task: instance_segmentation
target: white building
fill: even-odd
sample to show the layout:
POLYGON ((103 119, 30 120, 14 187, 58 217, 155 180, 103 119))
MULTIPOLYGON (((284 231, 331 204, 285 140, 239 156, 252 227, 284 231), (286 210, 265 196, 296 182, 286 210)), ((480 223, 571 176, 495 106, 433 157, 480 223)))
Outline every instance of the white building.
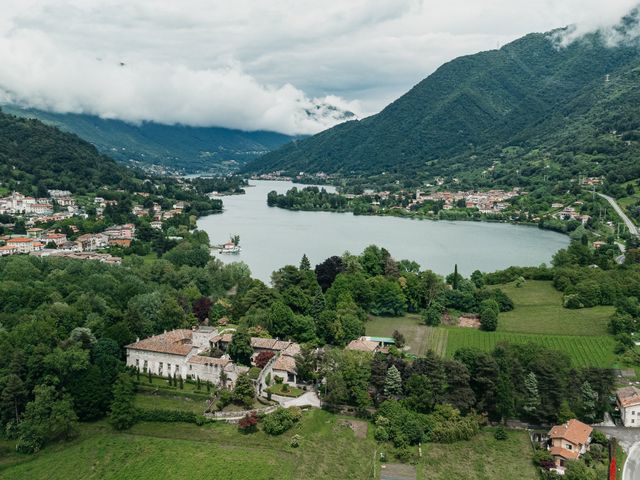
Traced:
POLYGON ((622 420, 624 427, 640 427, 640 389, 634 386, 629 386, 617 390, 616 395, 618 408, 620 409, 621 420, 622 420))
POLYGON ((184 378, 198 378, 202 381, 209 381, 216 385, 233 388, 236 380, 240 374, 246 372, 248 368, 234 364, 228 356, 214 358, 199 354, 204 353, 211 348, 211 340, 218 335, 217 329, 205 327, 201 327, 197 329, 180 329, 147 338, 126 346, 126 364, 142 371, 165 377, 169 375, 175 375, 184 378))

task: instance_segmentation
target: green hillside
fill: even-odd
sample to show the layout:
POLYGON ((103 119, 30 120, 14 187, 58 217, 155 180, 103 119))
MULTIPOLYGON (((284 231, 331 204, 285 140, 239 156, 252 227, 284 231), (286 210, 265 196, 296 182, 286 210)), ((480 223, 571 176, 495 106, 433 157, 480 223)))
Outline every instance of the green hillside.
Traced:
MULTIPOLYGON (((557 39, 561 31, 546 34, 530 34, 499 49, 458 58, 444 65, 378 114, 362 120, 344 123, 310 138, 290 143, 253 163, 248 169, 265 172, 276 170, 337 173, 345 175, 375 175, 384 172, 409 177, 457 176, 473 174, 489 183, 521 184, 536 176, 548 180, 566 180, 568 175, 614 175, 615 182, 640 176, 640 166, 633 160, 640 151, 640 50, 635 39, 615 47, 606 46, 601 34, 592 34, 565 47, 560 47, 557 39), (492 166, 492 170, 479 173, 492 166)), ((637 24, 635 16, 626 21, 637 24)))
POLYGON ((190 172, 204 170, 231 171, 251 160, 290 141, 292 137, 280 133, 261 131, 252 132, 212 127, 192 127, 181 125, 166 125, 148 122, 137 125, 118 120, 106 119, 91 115, 73 114, 60 114, 31 109, 22 109, 15 106, 3 106, 4 110, 18 116, 35 118, 66 131, 74 133, 96 146, 99 151, 108 155, 117 160, 127 162, 131 160, 148 164, 157 164, 190 172))
POLYGON ((0 112, 0 176, 2 187, 9 190, 18 190, 29 194, 46 196, 46 189, 65 189, 77 193, 95 191, 104 186, 122 188, 126 189, 142 181, 134 171, 118 164, 110 158, 101 154, 90 144, 73 134, 67 133, 34 119, 20 118, 0 112))

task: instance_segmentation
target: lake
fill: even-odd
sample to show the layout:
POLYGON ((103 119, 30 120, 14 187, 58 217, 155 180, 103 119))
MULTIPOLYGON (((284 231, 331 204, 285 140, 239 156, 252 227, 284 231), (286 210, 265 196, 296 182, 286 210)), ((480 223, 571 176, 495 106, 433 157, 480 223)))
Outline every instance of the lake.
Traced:
MULTIPOLYGON (((444 275, 452 272, 456 262, 460 272, 466 276, 477 269, 488 272, 512 266, 535 266, 549 262, 556 251, 569 245, 569 238, 561 234, 532 227, 499 223, 434 221, 378 216, 355 216, 350 213, 312 212, 291 211, 267 206, 266 198, 269 191, 274 190, 283 193, 294 186, 305 187, 290 182, 268 181, 251 181, 245 195, 224 196, 224 212, 199 219, 198 228, 207 232, 213 245, 226 243, 231 235, 239 235, 242 252, 236 255, 220 254, 216 251, 213 255, 225 262, 242 261, 248 264, 254 277, 269 283, 271 272, 287 264, 298 265, 302 255, 306 254, 314 265, 333 255, 341 255, 345 250, 358 255, 367 246, 373 244, 386 248, 396 260, 407 259, 416 261, 423 267, 444 275)), ((325 187, 329 191, 334 191, 333 187, 325 187)))

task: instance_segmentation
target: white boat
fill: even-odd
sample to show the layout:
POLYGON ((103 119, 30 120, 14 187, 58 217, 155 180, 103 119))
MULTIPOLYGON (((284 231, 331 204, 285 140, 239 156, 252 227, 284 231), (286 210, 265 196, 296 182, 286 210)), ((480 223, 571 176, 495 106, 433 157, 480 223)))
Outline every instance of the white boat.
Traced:
POLYGON ((229 242, 220 247, 219 252, 221 254, 237 254, 241 252, 241 248, 237 245, 231 242, 229 242))

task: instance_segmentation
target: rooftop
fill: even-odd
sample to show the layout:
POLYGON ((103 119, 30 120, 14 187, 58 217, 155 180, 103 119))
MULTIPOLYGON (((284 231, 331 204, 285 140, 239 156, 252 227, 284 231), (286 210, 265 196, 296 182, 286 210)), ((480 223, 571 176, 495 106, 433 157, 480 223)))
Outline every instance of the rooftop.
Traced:
POLYGON ((375 352, 379 346, 379 342, 367 340, 362 338, 353 340, 347 345, 346 349, 351 350, 370 352, 375 352))
POLYGON ((558 438, 566 440, 576 445, 586 445, 593 429, 588 425, 575 419, 572 419, 564 424, 557 426, 553 426, 549 433, 549 437, 553 439, 558 438))
POLYGON ((191 341, 193 332, 189 329, 178 329, 141 340, 126 346, 127 349, 132 349, 149 351, 184 356, 191 352, 193 346, 191 341))
POLYGON ((273 370, 277 370, 284 371, 291 373, 296 373, 296 363, 294 358, 290 356, 280 355, 276 360, 273 365, 273 370))
POLYGON ((617 390, 616 394, 619 402, 622 407, 627 407, 631 406, 640 405, 640 389, 634 386, 629 386, 617 390))

